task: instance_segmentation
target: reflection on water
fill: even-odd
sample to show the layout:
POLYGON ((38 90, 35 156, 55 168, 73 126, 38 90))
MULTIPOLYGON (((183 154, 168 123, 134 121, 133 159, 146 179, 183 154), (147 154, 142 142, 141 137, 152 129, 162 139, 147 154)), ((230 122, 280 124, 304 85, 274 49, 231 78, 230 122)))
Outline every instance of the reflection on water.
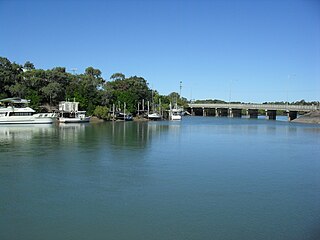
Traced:
POLYGON ((35 155, 45 155, 46 144, 50 144, 52 140, 52 136, 55 131, 55 127, 51 124, 27 124, 25 125, 22 124, 18 125, 0 125, 0 152, 2 152, 0 159, 13 160, 19 158, 31 157, 35 155), (36 148, 33 146, 37 146, 36 148))
POLYGON ((3 143, 19 141, 23 141, 30 140, 33 136, 37 135, 48 134, 51 130, 52 132, 52 124, 31 124, 29 125, 0 125, 0 145, 3 143))
POLYGON ((128 149, 132 148, 141 149, 145 148, 149 144, 151 144, 153 138, 160 135, 165 132, 169 130, 169 125, 154 124, 149 122, 109 122, 107 123, 91 125, 96 136, 98 135, 99 139, 115 147, 115 149, 128 149))
POLYGON ((320 224, 320 183, 319 179, 320 133, 318 125, 307 125, 284 122, 243 119, 187 117, 178 122, 110 122, 91 124, 64 124, 45 126, 0 126, 0 239, 164 239, 219 239, 223 240, 240 239, 275 239, 288 240, 313 239, 320 224))
POLYGON ((59 126, 59 135, 60 139, 64 142, 68 142, 73 141, 71 142, 78 141, 79 137, 82 135, 85 130, 86 126, 90 123, 59 123, 58 128, 59 126))

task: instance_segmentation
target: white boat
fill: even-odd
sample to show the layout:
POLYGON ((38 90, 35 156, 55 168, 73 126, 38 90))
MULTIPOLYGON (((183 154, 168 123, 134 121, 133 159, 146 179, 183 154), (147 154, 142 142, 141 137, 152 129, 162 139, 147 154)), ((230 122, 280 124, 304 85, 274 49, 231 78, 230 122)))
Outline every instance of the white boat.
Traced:
POLYGON ((65 101, 59 103, 59 115, 57 119, 59 123, 76 123, 89 122, 91 118, 86 116, 86 111, 79 111, 78 108, 79 102, 71 102, 65 101))
POLYGON ((178 109, 176 105, 176 108, 172 108, 171 104, 170 102, 169 118, 169 120, 181 120, 182 116, 181 117, 182 113, 182 109, 180 108, 178 109))
POLYGON ((151 113, 147 115, 147 118, 151 120, 161 120, 161 115, 159 113, 155 112, 153 113, 151 113))
POLYGON ((8 98, 0 100, 0 124, 49 124, 53 123, 54 119, 54 117, 52 113, 44 113, 36 114, 36 111, 28 106, 29 100, 18 98, 8 98))
POLYGON ((176 109, 172 109, 170 112, 170 120, 181 120, 182 116, 181 115, 181 111, 180 111, 176 109))

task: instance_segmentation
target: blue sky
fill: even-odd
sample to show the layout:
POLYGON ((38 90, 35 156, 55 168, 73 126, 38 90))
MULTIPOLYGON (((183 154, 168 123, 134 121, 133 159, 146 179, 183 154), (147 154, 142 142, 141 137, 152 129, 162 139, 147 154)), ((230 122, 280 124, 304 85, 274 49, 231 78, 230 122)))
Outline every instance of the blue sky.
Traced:
POLYGON ((101 70, 104 78, 108 80, 113 73, 121 72, 128 76, 136 75, 144 77, 152 88, 156 89, 163 95, 174 91, 179 93, 179 82, 182 81, 182 96, 191 99, 217 99, 248 102, 315 100, 320 101, 320 0, 264 0, 260 1, 250 0, 221 0, 217 1, 201 0, 117 0, 112 1, 94 0, 58 0, 54 1, 44 0, 0 0, 0 55, 20 64, 30 61, 38 68, 47 69, 59 66, 69 69, 78 68, 77 73, 82 73, 86 67, 92 66, 101 70))

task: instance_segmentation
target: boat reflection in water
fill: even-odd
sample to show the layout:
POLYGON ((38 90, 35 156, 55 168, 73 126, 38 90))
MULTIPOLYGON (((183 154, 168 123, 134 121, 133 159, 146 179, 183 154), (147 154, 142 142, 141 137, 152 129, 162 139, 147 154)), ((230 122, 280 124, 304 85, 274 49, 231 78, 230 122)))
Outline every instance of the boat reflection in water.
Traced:
POLYGON ((11 142, 26 141, 31 139, 36 136, 42 136, 46 134, 52 134, 54 127, 50 124, 18 124, 16 125, 0 125, 0 144, 2 143, 11 142))
POLYGON ((86 123, 82 122, 84 123, 59 123, 58 128, 59 126, 59 133, 60 139, 65 140, 72 140, 72 141, 76 140, 81 136, 82 136, 85 131, 86 126, 90 125, 88 124, 90 123, 86 123))

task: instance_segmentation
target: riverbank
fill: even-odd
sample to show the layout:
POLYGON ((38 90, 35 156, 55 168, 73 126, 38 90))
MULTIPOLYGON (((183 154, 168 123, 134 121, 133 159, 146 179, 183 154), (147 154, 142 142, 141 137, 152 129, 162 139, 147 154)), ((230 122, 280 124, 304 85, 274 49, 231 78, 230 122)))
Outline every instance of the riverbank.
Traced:
POLYGON ((320 124, 320 112, 318 109, 317 111, 313 111, 299 117, 299 118, 292 120, 292 122, 303 123, 316 124, 320 124))
POLYGON ((94 116, 90 118, 90 121, 91 123, 104 122, 104 120, 99 118, 95 116, 94 116))

